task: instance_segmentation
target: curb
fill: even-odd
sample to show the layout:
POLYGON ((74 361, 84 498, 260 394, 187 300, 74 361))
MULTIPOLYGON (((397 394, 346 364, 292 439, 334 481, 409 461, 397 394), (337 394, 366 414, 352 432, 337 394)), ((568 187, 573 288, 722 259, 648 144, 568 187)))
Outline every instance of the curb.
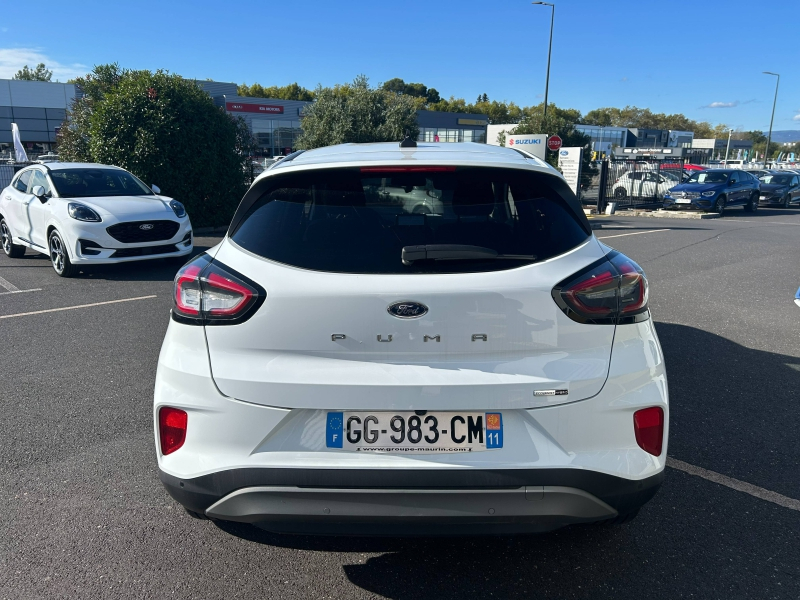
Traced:
POLYGON ((703 220, 720 218, 720 215, 715 213, 657 210, 653 211, 635 210, 625 210, 616 212, 614 216, 621 216, 625 215, 629 216, 655 218, 665 218, 684 219, 703 220))

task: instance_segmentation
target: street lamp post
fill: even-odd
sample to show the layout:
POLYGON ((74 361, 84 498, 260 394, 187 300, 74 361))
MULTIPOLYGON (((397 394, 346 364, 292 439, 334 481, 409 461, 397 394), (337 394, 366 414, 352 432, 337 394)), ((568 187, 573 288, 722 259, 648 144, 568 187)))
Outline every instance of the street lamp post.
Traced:
POLYGON ((771 118, 768 136, 767 144, 765 150, 765 157, 764 166, 766 169, 767 165, 768 156, 771 140, 771 136, 777 99, 780 76, 779 74, 770 72, 762 72, 765 74, 772 75, 777 77, 775 93, 771 118))
POLYGON ((554 4, 540 1, 531 3, 535 5, 543 5, 551 7, 551 17, 550 32, 547 67, 546 84, 544 98, 544 103, 543 124, 546 120, 546 117, 548 101, 549 81, 550 67, 552 46, 552 42, 554 19, 554 12, 555 8, 554 4))
POLYGON ((729 150, 730 146, 731 136, 733 130, 729 128, 729 133, 725 156, 725 164, 727 168, 727 163, 729 150))

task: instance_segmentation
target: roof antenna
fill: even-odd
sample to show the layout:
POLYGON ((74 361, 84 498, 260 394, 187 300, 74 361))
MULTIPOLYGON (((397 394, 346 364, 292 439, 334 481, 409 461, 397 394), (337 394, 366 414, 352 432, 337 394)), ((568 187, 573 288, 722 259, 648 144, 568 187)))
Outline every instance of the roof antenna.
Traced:
POLYGON ((410 137, 410 132, 406 129, 404 139, 400 142, 399 146, 402 148, 416 148, 418 143, 410 137))

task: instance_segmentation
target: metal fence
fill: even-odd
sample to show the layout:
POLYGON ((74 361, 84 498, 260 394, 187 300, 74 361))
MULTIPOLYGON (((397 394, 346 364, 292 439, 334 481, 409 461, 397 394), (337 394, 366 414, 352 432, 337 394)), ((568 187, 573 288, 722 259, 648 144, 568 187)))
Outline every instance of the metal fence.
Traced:
POLYGON ((684 175, 684 159, 660 159, 650 158, 633 160, 618 158, 610 158, 603 162, 597 184, 598 211, 604 210, 607 202, 616 202, 619 208, 661 206, 667 191, 682 182, 684 175))
POLYGON ((13 177, 20 169, 34 163, 28 162, 26 163, 12 163, 0 164, 0 191, 9 185, 13 177))

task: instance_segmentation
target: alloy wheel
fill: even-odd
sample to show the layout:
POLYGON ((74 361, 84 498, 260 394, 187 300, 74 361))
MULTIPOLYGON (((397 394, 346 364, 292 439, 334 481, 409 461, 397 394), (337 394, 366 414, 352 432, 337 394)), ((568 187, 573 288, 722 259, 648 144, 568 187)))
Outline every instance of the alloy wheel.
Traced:
POLYGON ((55 233, 53 233, 50 238, 50 255, 51 261, 56 272, 60 274, 64 269, 64 251, 63 244, 60 237, 55 233))
POLYGON ((724 214, 725 204, 725 199, 724 197, 720 197, 717 201, 715 207, 716 212, 721 216, 724 214))
POLYGON ((1 221, 0 224, 0 236, 2 239, 2 245, 3 249, 6 254, 10 254, 12 248, 12 244, 10 232, 7 225, 5 221, 1 221))

